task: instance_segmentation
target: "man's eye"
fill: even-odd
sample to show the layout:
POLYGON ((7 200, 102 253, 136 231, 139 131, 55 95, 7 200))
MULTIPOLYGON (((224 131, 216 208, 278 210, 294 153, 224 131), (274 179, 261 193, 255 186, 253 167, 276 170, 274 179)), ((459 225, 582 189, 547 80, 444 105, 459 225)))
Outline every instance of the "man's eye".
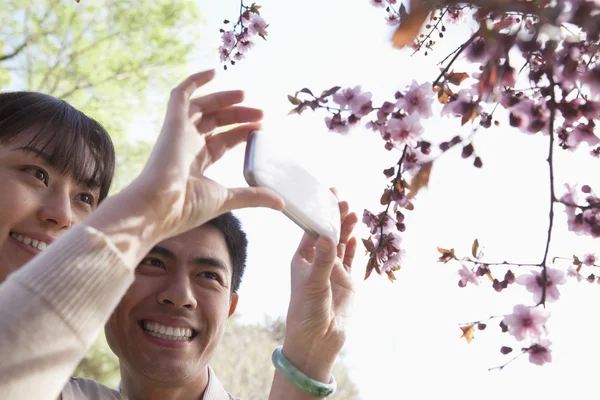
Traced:
POLYGON ((148 265, 154 267, 165 269, 166 269, 166 267, 164 263, 160 260, 155 258, 146 258, 141 261, 140 265, 148 265))
POLYGON ((41 168, 33 166, 28 166, 22 170, 32 175, 37 179, 41 181, 47 186, 49 181, 48 174, 46 171, 41 168))
POLYGON ((215 280, 219 282, 221 282, 221 278, 217 273, 209 271, 206 271, 199 274, 201 276, 207 278, 211 280, 215 280))

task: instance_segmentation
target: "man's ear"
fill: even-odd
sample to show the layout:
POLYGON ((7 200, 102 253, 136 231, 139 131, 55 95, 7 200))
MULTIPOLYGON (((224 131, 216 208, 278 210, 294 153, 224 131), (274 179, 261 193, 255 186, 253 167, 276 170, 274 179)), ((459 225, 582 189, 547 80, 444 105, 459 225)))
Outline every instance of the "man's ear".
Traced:
POLYGON ((236 309, 238 302, 239 298, 239 294, 235 293, 231 296, 229 312, 228 317, 231 317, 234 313, 236 309))

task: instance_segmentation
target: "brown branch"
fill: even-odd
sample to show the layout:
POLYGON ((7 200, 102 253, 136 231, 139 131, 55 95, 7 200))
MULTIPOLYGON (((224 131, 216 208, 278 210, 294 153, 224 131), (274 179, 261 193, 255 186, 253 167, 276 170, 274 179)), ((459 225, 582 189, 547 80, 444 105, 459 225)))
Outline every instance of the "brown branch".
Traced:
POLYGON ((543 282, 541 299, 539 304, 541 304, 545 307, 547 280, 547 268, 546 263, 551 240, 554 217, 554 202, 555 198, 554 185, 553 155, 554 135, 554 122, 556 110, 556 104, 555 83, 551 72, 547 75, 550 82, 550 87, 552 91, 551 98, 549 102, 550 113, 550 117, 548 129, 549 137, 549 149, 547 161, 549 166, 550 196, 550 200, 549 221, 547 239, 543 258, 540 264, 542 267, 542 280, 543 282))
POLYGON ((437 30, 438 25, 441 23, 443 18, 448 11, 448 7, 446 7, 440 16, 436 23, 431 29, 427 35, 420 43, 417 49, 416 48, 412 54, 412 55, 416 54, 422 47, 424 43, 428 42, 427 41, 431 36, 435 30, 437 30))
POLYGON ((27 39, 13 51, 11 53, 5 54, 0 56, 0 62, 5 61, 14 57, 15 57, 28 46, 28 39, 27 39))
POLYGON ((479 30, 478 30, 464 43, 461 46, 456 52, 456 53, 449 63, 440 74, 433 83, 432 86, 435 87, 439 82, 441 78, 445 75, 456 60, 461 53, 479 36, 479 30))

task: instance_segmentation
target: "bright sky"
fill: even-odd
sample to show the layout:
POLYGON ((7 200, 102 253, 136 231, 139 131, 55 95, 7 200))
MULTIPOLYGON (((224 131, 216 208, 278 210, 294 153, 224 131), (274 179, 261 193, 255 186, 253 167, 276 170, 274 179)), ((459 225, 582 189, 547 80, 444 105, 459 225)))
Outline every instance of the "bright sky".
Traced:
MULTIPOLYGON (((510 360, 498 351, 502 344, 520 348, 507 334, 499 334, 497 318, 467 346, 457 324, 511 312, 515 303, 533 304, 530 294, 517 284, 499 295, 485 281, 481 288, 458 288, 458 264, 438 264, 436 246, 456 249, 458 255, 467 255, 475 237, 485 246, 488 261, 540 262, 543 253, 548 222, 547 137, 525 135, 507 128, 502 118, 503 128, 480 131, 475 142, 476 153, 483 158, 484 168, 477 170, 456 151, 449 152, 434 165, 429 188, 418 195, 415 211, 407 214, 403 246, 406 252, 405 261, 395 283, 376 275, 363 282, 366 258, 361 247, 354 266, 357 294, 343 359, 361 393, 361 399, 414 399, 480 397, 490 399, 562 398, 597 399, 596 382, 600 352, 595 339, 600 333, 600 325, 593 306, 600 301, 600 286, 572 281, 562 287, 560 302, 549 305, 552 315, 548 327, 553 345, 553 363, 539 368, 522 357, 501 371, 487 371, 510 360)), ((393 50, 389 40, 391 29, 384 22, 385 11, 373 8, 367 0, 307 0, 300 2, 261 0, 261 13, 269 24, 267 41, 259 41, 243 61, 223 72, 217 55, 223 18, 233 20, 238 16, 239 1, 227 0, 215 2, 199 1, 203 20, 197 24, 201 34, 198 52, 190 56, 189 73, 213 67, 219 70, 216 80, 207 86, 205 92, 242 88, 247 94, 246 104, 265 109, 264 130, 276 136, 322 180, 336 188, 360 216, 364 208, 380 212, 378 201, 387 181, 381 171, 397 162, 398 154, 385 151, 379 135, 361 128, 344 137, 328 132, 323 121, 325 114, 308 112, 300 116, 289 116, 288 95, 306 86, 317 92, 335 85, 348 86, 360 85, 373 93, 374 104, 390 98, 414 79, 420 82, 433 81, 440 69, 435 65, 469 34, 469 26, 451 27, 432 56, 410 56, 410 51, 393 50)), ((286 314, 289 297, 289 261, 303 232, 281 214, 269 210, 251 209, 238 212, 250 239, 249 263, 242 287, 238 312, 243 322, 253 323, 286 314)), ((587 153, 566 154, 560 150, 556 157, 558 194, 562 192, 562 182, 587 183, 600 190, 597 163, 587 162, 587 153)), ((566 256, 597 251, 597 243, 567 233, 563 209, 557 206, 556 227, 551 255, 566 256)), ((246 185, 242 174, 243 146, 232 152, 208 174, 226 187, 246 185)), ((426 136, 435 143, 464 131, 455 119, 438 118, 427 122, 426 136)), ((355 232, 359 238, 368 236, 362 224, 355 232)), ((162 117, 162 110, 151 113, 157 118, 162 117)))

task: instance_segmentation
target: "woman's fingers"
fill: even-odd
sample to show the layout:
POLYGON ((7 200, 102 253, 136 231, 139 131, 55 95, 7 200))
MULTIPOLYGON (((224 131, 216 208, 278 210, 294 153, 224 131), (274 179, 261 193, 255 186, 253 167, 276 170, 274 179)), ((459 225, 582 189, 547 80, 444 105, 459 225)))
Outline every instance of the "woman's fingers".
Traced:
POLYGON ((250 122, 259 122, 263 117, 263 111, 259 109, 249 107, 237 106, 233 106, 208 114, 204 113, 201 119, 196 122, 196 127, 200 133, 206 133, 210 132, 216 128, 229 125, 250 122))
POLYGON ((176 103, 179 107, 183 102, 188 102, 190 98, 196 89, 211 81, 215 76, 215 69, 196 73, 191 75, 187 78, 171 91, 171 103, 176 103))
POLYGON ((207 166, 217 161, 229 150, 246 141, 250 132, 260 129, 260 124, 253 123, 255 124, 245 124, 224 132, 206 137, 206 144, 207 152, 210 158, 209 163, 207 166))
POLYGON ((190 102, 190 112, 201 112, 204 114, 209 114, 236 104, 241 103, 244 99, 244 92, 241 90, 234 90, 230 91, 223 91, 192 99, 190 102))

